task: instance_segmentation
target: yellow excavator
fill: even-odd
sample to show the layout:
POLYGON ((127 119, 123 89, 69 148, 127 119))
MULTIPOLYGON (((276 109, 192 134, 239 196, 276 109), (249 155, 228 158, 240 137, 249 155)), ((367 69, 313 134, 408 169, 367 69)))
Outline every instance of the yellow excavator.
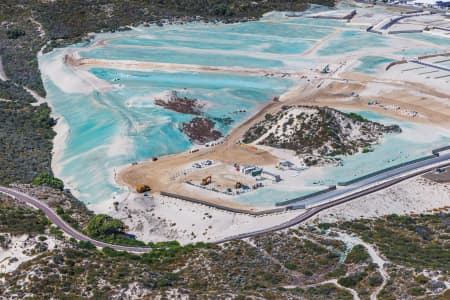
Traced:
POLYGON ((147 192, 151 190, 150 186, 146 185, 138 185, 136 186, 136 190, 138 193, 142 193, 147 192))
POLYGON ((202 179, 201 185, 205 186, 208 185, 212 182, 212 177, 210 176, 207 177, 202 179))

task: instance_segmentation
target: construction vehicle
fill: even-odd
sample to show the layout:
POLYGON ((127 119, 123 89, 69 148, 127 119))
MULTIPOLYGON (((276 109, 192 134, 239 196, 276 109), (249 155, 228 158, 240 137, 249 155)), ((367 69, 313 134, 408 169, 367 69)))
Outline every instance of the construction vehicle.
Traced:
POLYGON ((235 187, 237 189, 242 188, 242 186, 241 182, 236 182, 235 187))
POLYGON ((322 69, 321 73, 324 74, 326 74, 330 72, 330 69, 328 64, 322 69))
POLYGON ((205 186, 208 185, 212 182, 212 177, 210 176, 207 177, 202 179, 201 185, 205 186))
POLYGON ((136 187, 136 191, 139 193, 143 193, 147 192, 151 190, 150 186, 146 185, 137 185, 136 187))

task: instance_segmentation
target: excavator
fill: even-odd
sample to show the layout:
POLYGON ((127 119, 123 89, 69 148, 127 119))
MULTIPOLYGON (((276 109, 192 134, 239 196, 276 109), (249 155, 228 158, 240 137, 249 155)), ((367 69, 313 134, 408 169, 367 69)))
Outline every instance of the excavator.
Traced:
POLYGON ((242 188, 242 186, 241 182, 236 182, 235 187, 237 189, 242 188))
POLYGON ((202 179, 201 185, 205 186, 208 185, 212 182, 212 177, 210 176, 207 177, 202 179))
POLYGON ((146 185, 137 185, 136 187, 136 191, 139 193, 144 193, 150 191, 151 191, 151 190, 150 186, 146 185))

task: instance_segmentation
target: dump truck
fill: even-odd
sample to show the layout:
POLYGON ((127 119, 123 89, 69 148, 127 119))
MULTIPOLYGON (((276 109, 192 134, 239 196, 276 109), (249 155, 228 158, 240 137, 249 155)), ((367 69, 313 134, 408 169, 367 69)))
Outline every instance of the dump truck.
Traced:
POLYGON ((151 190, 150 186, 146 185, 137 185, 136 187, 136 191, 139 193, 143 193, 147 192, 151 190))
POLYGON ((210 176, 207 177, 202 179, 201 185, 205 186, 211 183, 212 179, 212 177, 210 176))

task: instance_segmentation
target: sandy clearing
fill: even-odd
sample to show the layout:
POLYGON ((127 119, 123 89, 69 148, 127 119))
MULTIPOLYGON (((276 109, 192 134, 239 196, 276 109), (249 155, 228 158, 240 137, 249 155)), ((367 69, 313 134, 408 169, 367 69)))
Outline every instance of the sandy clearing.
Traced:
POLYGON ((241 67, 211 66, 184 64, 153 62, 148 62, 128 60, 112 60, 98 59, 80 58, 71 63, 79 69, 88 70, 92 68, 108 68, 122 70, 143 71, 141 70, 149 71, 153 70, 173 72, 178 71, 204 72, 221 73, 261 76, 282 77, 302 77, 306 72, 278 71, 270 69, 245 68, 241 67))
MULTIPOLYGON (((17 269, 19 265, 36 257, 40 254, 39 253, 33 254, 35 246, 39 242, 37 237, 31 237, 27 235, 13 236, 8 235, 11 241, 7 249, 1 249, 0 254, 0 273, 8 273, 13 271, 17 269)), ((58 240, 52 236, 48 236, 44 234, 39 236, 45 236, 47 239, 43 243, 47 244, 47 246, 50 251, 57 248, 63 243, 59 240, 58 240)))
POLYGON ((329 209, 320 213, 306 223, 313 224, 330 222, 332 223, 340 221, 348 221, 361 218, 375 218, 390 214, 397 214, 401 215, 410 214, 430 213, 435 212, 440 209, 450 210, 450 183, 440 184, 420 177, 416 177, 405 181, 387 189, 362 197, 357 200, 346 203, 329 209))
POLYGON ((132 194, 119 203, 116 211, 112 204, 105 209, 105 212, 124 221, 129 228, 129 232, 135 234, 141 240, 146 242, 153 241, 153 242, 171 240, 175 239, 184 244, 200 241, 213 241, 240 233, 267 228, 281 223, 294 217, 302 212, 302 210, 291 211, 259 217, 243 214, 238 214, 216 209, 210 207, 181 200, 157 195, 153 197, 145 197, 141 195, 132 194))
POLYGON ((2 62, 2 58, 0 55, 0 80, 5 81, 9 80, 9 79, 6 75, 4 71, 3 65, 2 62))

